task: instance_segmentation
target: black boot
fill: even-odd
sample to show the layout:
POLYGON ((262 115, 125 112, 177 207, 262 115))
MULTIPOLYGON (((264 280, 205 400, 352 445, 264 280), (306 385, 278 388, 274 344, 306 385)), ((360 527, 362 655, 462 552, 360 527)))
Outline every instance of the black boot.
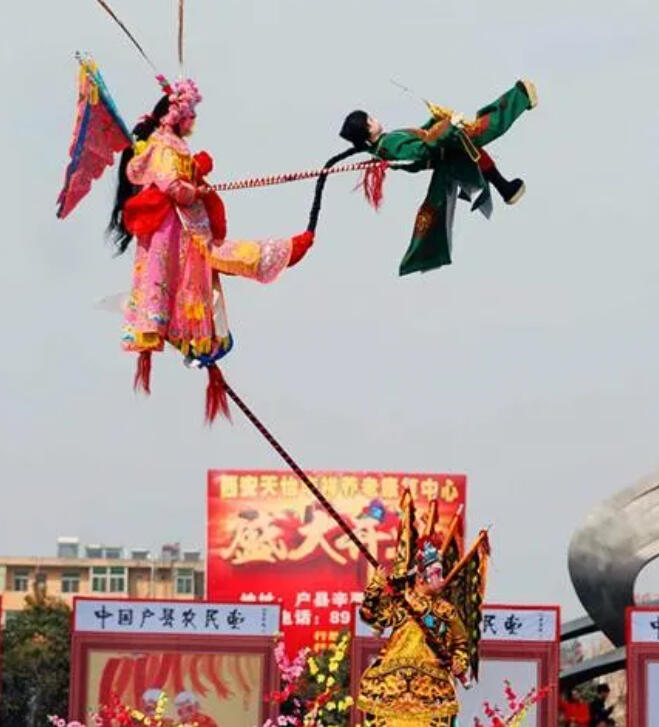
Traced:
POLYGON ((513 205, 525 194, 525 185, 522 179, 517 178, 510 181, 507 180, 501 175, 495 165, 482 173, 486 180, 493 185, 506 204, 513 205))

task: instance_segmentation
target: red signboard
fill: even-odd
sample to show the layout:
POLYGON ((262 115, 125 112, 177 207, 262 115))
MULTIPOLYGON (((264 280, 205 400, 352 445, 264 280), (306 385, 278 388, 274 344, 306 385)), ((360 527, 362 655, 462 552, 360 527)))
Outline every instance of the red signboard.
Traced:
MULTIPOLYGON (((207 598, 214 600, 259 603, 278 602, 282 604, 282 625, 289 651, 308 645, 321 649, 337 638, 340 631, 351 628, 354 604, 359 602, 368 575, 367 564, 347 537, 296 477, 288 471, 226 471, 210 470, 208 476, 207 598)), ((362 472, 311 472, 310 477, 352 527, 359 538, 382 563, 392 559, 398 521, 398 501, 403 487, 410 487, 422 518, 428 499, 440 498, 440 525, 446 526, 466 498, 466 479, 465 475, 362 472)))
POLYGON ((659 608, 655 606, 639 606, 627 608, 626 615, 627 644, 626 648, 627 664, 627 724, 631 727, 655 727, 659 722, 659 608))
POLYGON ((0 703, 2 699, 2 666, 3 668, 2 659, 2 633, 3 629, 2 624, 2 619, 3 615, 2 610, 2 595, 0 595, 0 703))
POLYGON ((69 718, 86 723, 85 717, 110 701, 111 695, 115 695, 124 703, 152 717, 161 694, 166 698, 163 724, 194 724, 198 727, 250 727, 276 717, 277 705, 262 698, 280 685, 274 650, 279 621, 279 607, 173 600, 90 599, 77 597, 74 602, 69 704, 69 718))

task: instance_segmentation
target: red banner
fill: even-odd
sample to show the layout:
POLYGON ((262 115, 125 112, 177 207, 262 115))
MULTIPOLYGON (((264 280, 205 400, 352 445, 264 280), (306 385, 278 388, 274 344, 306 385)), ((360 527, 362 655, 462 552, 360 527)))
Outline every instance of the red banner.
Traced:
MULTIPOLYGON (((288 471, 212 471, 208 473, 207 599, 255 603, 282 602, 282 625, 291 652, 306 644, 318 649, 337 639, 340 631, 352 627, 352 604, 359 602, 369 573, 365 559, 359 556, 358 550, 298 479, 288 471)), ((440 497, 440 526, 445 527, 466 499, 466 479, 464 475, 430 474, 314 472, 308 475, 342 515, 368 549, 384 564, 393 558, 398 520, 398 502, 402 488, 409 487, 417 504, 417 511, 422 518, 428 500, 440 497)))

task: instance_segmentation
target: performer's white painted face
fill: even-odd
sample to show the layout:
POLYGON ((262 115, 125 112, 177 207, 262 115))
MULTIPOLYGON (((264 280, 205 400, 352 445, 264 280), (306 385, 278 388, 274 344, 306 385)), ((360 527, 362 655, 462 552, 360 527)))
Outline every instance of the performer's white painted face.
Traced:
POLYGON ((369 136, 369 141, 372 143, 376 142, 383 132, 383 128, 379 121, 373 117, 368 116, 367 121, 367 125, 369 136))
POLYGON ((436 594, 440 592, 443 584, 443 574, 441 566, 439 563, 434 563, 425 569, 422 574, 423 591, 430 594, 436 594))

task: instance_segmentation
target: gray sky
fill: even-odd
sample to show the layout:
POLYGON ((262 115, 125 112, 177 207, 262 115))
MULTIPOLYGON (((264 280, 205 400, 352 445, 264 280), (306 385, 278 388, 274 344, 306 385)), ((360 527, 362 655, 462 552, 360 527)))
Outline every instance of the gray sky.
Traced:
MULTIPOLYGON (((214 153, 217 180, 316 166, 343 146, 335 134, 346 111, 363 106, 392 128, 423 122, 424 108, 388 83, 393 76, 433 100, 471 114, 522 76, 535 79, 542 103, 491 148, 504 174, 526 178, 528 194, 516 208, 498 204, 489 223, 463 206, 457 212, 453 266, 420 277, 395 275, 428 177, 390 174, 381 213, 375 214, 352 189, 353 176, 330 179, 316 245, 305 262, 271 287, 230 279, 225 288, 236 347, 225 366, 226 376, 308 468, 467 472, 470 531, 494 522, 491 601, 561 602, 570 616, 580 611, 567 575, 566 550, 572 532, 599 501, 657 466, 659 340, 656 334, 659 258, 655 228, 659 59, 656 2, 581 0, 479 2, 376 0, 188 0, 188 67, 205 96, 193 145, 214 153)), ((128 124, 151 107, 159 95, 148 68, 92 0, 61 3, 14 3, 3 11, 3 167, 4 257, 0 272, 4 351, 0 364, 0 452, 3 466, 0 553, 52 554, 57 535, 72 534, 89 541, 151 546, 179 538, 188 548, 205 544, 205 471, 211 467, 280 467, 278 458, 239 415, 231 426, 202 427, 204 378, 185 369, 173 351, 155 359, 150 401, 132 393, 133 357, 119 352, 120 317, 94 310, 95 299, 128 289, 132 254, 114 260, 102 237, 111 202, 115 174, 108 174, 64 224, 54 214, 72 126, 76 49, 93 51, 128 124)), ((304 228, 313 186, 308 182, 273 189, 226 194, 231 236, 288 235, 304 228)), ((114 1, 116 8, 165 72, 175 75, 173 13, 167 0, 114 1)))

